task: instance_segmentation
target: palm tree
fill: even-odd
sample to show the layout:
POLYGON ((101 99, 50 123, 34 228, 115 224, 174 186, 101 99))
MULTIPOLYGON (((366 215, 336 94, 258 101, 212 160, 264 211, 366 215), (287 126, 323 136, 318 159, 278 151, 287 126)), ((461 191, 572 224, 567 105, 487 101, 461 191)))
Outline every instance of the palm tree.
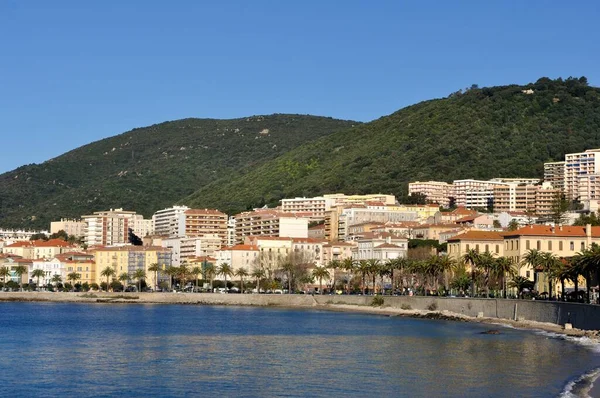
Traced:
POLYGON ((515 265, 512 259, 508 257, 498 257, 495 262, 494 272, 497 277, 501 279, 502 285, 503 297, 506 298, 507 296, 507 289, 506 291, 507 283, 507 276, 514 276, 516 273, 515 265))
POLYGON ((123 289, 124 291, 127 286, 128 282, 131 278, 129 274, 127 272, 123 272, 118 276, 118 280, 123 284, 123 289))
POLYGON ((534 283, 534 287, 537 282, 537 270, 541 263, 543 258, 542 252, 541 252, 536 249, 532 249, 527 251, 522 260, 523 263, 530 266, 533 271, 534 283))
POLYGON ((552 282, 553 272, 556 268, 560 267, 560 259, 555 255, 551 253, 543 253, 541 258, 540 265, 546 277, 548 286, 548 297, 551 298, 552 296, 552 282))
POLYGON ((110 291, 109 290, 110 282, 109 283, 110 278, 116 274, 115 270, 109 266, 102 270, 102 271, 100 275, 103 277, 106 277, 106 292, 110 291))
POLYGON ((350 281, 351 281, 356 268, 356 264, 354 260, 350 257, 343 260, 342 260, 341 264, 341 268, 345 271, 346 275, 346 293, 350 295, 350 281))
POLYGON ((281 270, 286 274, 288 283, 288 294, 291 294, 292 290, 292 283, 294 276, 294 271, 296 267, 292 261, 284 261, 282 265, 281 266, 281 270))
POLYGON ((195 280, 195 284, 196 290, 198 287, 198 278, 202 271, 201 267, 197 266, 195 267, 193 267, 190 272, 193 276, 194 275, 195 280))
POLYGON ((250 275, 246 269, 247 268, 242 267, 237 270, 236 275, 240 277, 240 290, 243 294, 244 290, 244 286, 243 288, 244 282, 244 278, 250 275))
POLYGON ((330 274, 328 270, 324 267, 315 267, 312 272, 312 276, 318 279, 319 281, 319 290, 320 294, 323 294, 322 285, 322 279, 325 278, 329 278, 330 274))
POLYGON ((372 278, 372 293, 374 296, 376 289, 376 278, 380 271, 381 266, 381 262, 379 260, 375 259, 369 259, 368 261, 367 259, 367 264, 368 272, 372 278))
POLYGON ((210 279, 210 290, 212 293, 213 289, 213 280, 217 273, 217 269, 212 263, 208 263, 210 264, 207 264, 205 268, 204 267, 205 279, 210 279))
POLYGON ((73 289, 75 289, 75 282, 81 278, 81 274, 80 274, 76 272, 72 272, 67 275, 67 280, 71 281, 73 289))
POLYGON ((133 279, 135 280, 136 278, 138 281, 138 292, 141 292, 141 284, 142 280, 146 278, 146 273, 144 269, 138 268, 140 269, 136 269, 133 275, 133 279))
POLYGON ((14 266, 13 270, 18 277, 19 283, 19 290, 22 291, 22 275, 26 273, 28 268, 22 265, 19 265, 15 267, 14 266))
POLYGON ((449 280, 450 274, 456 265, 456 261, 452 258, 447 255, 443 255, 438 257, 437 263, 439 270, 443 273, 444 285, 445 292, 447 293, 449 289, 449 280))
POLYGON ((51 279, 51 281, 55 286, 58 291, 58 284, 62 282, 62 278, 61 275, 57 274, 54 274, 51 279))
POLYGON ((46 273, 44 270, 40 269, 35 269, 32 273, 32 277, 37 278, 37 283, 36 287, 39 291, 40 287, 40 279, 41 277, 45 277, 46 273))
POLYGON ((155 277, 154 281, 155 283, 154 290, 157 291, 158 289, 158 274, 161 269, 160 265, 157 263, 153 263, 148 267, 148 271, 151 272, 155 272, 155 277))
POLYGON ((561 258, 556 267, 552 271, 552 276, 561 282, 561 301, 566 301, 565 281, 568 280, 574 281, 577 277, 573 272, 573 268, 571 264, 570 259, 561 258))
POLYGON ((527 278, 522 276, 513 276, 512 280, 509 282, 509 286, 517 289, 517 293, 519 298, 523 298, 523 291, 526 289, 532 289, 534 285, 534 283, 527 278))
POLYGON ((219 267, 217 273, 224 276, 225 285, 225 289, 227 289, 227 277, 232 275, 233 273, 232 269, 230 265, 226 263, 222 263, 219 267))
POLYGON ((178 268, 178 272, 176 274, 179 279, 180 283, 180 286, 182 290, 186 288, 187 279, 190 274, 190 270, 189 270, 187 262, 183 262, 178 268))
POLYGON ((360 260, 358 263, 357 269, 360 274, 362 279, 362 283, 361 287, 362 295, 365 295, 366 284, 365 283, 366 275, 370 274, 369 273, 369 264, 367 260, 360 260))
POLYGON ((164 273, 169 276, 169 290, 172 290, 173 288, 173 279, 175 275, 179 272, 178 267, 170 266, 164 270, 164 273))
POLYGON ((463 256, 463 260, 465 264, 469 264, 471 268, 471 297, 475 297, 475 274, 476 276, 475 270, 479 261, 480 257, 478 252, 474 249, 469 249, 463 256))
POLYGON ((264 270, 260 267, 255 267, 252 272, 251 276, 256 279, 256 287, 257 293, 260 293, 260 280, 264 278, 266 274, 264 270))
POLYGON ((489 298, 489 294, 490 276, 492 273, 495 266, 495 259, 491 253, 486 251, 486 252, 479 254, 479 263, 475 266, 481 270, 484 276, 484 283, 486 291, 486 297, 489 298))
POLYGON ((11 274, 9 268, 5 266, 1 266, 3 267, 0 267, 0 276, 3 280, 4 287, 6 287, 7 279, 10 278, 11 274))

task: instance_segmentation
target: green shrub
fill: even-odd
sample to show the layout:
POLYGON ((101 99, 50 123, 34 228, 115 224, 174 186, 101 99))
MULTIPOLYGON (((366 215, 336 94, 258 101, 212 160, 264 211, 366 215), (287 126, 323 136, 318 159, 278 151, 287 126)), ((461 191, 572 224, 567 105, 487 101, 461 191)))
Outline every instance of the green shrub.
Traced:
POLYGON ((384 303, 384 298, 380 296, 374 296, 371 303, 371 306, 382 306, 384 303))
POLYGON ((426 308, 430 311, 436 311, 438 307, 436 302, 433 302, 426 308))
POLYGON ((400 308, 403 310, 410 310, 412 309, 411 305, 407 304, 402 304, 400 308))

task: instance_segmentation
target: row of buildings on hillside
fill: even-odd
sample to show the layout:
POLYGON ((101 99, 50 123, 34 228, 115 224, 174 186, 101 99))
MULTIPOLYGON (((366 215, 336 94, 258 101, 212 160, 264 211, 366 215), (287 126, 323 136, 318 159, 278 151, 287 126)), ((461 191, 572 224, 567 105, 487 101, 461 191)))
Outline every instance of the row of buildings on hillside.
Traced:
POLYGON ((456 180, 451 183, 440 181, 418 181, 409 183, 409 195, 421 194, 425 196, 428 202, 447 207, 452 205, 461 206, 472 209, 493 207, 495 211, 520 211, 533 213, 540 217, 549 216, 552 212, 552 204, 558 195, 564 196, 567 200, 580 202, 586 210, 598 211, 598 201, 600 197, 600 149, 590 149, 583 152, 565 154, 565 161, 544 163, 544 174, 543 183, 536 178, 496 178, 489 180, 478 180, 472 179, 456 180))

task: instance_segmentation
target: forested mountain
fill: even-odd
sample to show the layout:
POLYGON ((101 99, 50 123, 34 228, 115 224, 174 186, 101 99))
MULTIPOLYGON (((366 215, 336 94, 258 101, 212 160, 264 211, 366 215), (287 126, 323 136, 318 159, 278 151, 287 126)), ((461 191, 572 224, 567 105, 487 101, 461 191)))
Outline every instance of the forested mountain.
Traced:
POLYGON ((520 177, 543 177, 543 162, 563 159, 565 153, 575 152, 600 146, 600 90, 589 86, 585 78, 551 79, 541 78, 537 82, 523 86, 515 85, 486 88, 475 87, 454 93, 447 98, 427 101, 402 109, 388 116, 310 142, 262 165, 244 170, 232 178, 216 181, 201 188, 183 202, 193 206, 216 206, 228 212, 236 212, 252 206, 274 205, 283 197, 309 196, 332 192, 357 193, 389 193, 401 197, 406 194, 408 181, 435 179, 447 181, 468 178, 520 177))
POLYGON ((41 164, 27 165, 0 175, 0 227, 48 228, 50 221, 66 217, 76 217, 96 211, 122 207, 150 217, 154 211, 171 205, 216 180, 225 181, 245 169, 252 169, 300 145, 360 123, 313 116, 277 114, 228 120, 202 119, 187 119, 167 122, 137 129, 83 146, 41 164))
POLYGON ((309 196, 335 192, 352 193, 390 193, 401 197, 406 195, 408 181, 432 179, 449 181, 466 178, 519 177, 542 177, 543 162, 563 159, 565 153, 600 147, 600 89, 589 86, 585 78, 555 79, 541 78, 536 83, 486 88, 473 87, 452 94, 446 98, 426 101, 365 124, 320 117, 295 115, 257 116, 233 120, 185 119, 137 129, 84 146, 41 164, 24 166, 0 176, 0 227, 47 228, 50 221, 64 217, 76 217, 94 211, 120 207, 137 211, 148 217, 156 210, 178 203, 198 207, 213 207, 232 214, 255 206, 276 205, 282 197, 309 196))

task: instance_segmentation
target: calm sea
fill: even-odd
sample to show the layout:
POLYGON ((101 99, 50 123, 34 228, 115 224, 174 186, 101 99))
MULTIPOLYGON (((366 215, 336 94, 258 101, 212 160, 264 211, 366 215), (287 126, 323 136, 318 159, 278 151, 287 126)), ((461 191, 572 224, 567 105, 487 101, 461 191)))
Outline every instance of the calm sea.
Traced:
POLYGON ((600 355, 590 348, 547 335, 502 327, 499 335, 480 334, 491 327, 486 325, 357 314, 266 308, 159 305, 0 303, 0 396, 203 396, 207 395, 261 397, 275 396, 498 397, 548 397, 561 395, 567 385, 586 373, 600 367, 600 355))

